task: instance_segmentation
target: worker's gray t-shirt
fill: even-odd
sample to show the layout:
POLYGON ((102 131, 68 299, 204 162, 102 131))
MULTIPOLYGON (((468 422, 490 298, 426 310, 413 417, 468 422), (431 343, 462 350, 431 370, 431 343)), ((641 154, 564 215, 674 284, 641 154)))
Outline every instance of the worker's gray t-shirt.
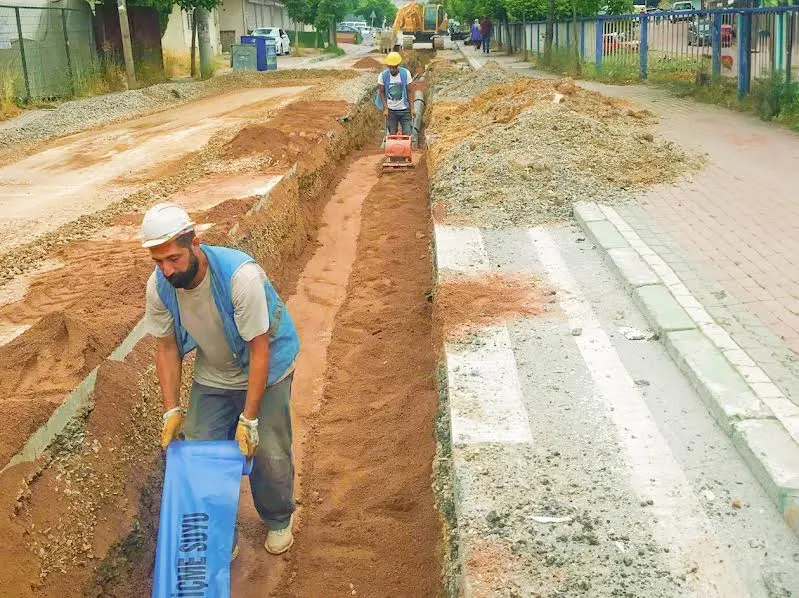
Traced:
MULTIPOLYGON (((248 374, 240 368, 229 347, 224 332, 223 324, 211 292, 210 271, 205 276, 198 286, 193 289, 176 289, 181 321, 198 346, 194 369, 194 380, 201 384, 217 388, 243 390, 247 388, 248 374)), ((240 336, 247 342, 269 330, 269 316, 264 284, 267 279, 263 269, 254 262, 248 262, 240 267, 232 277, 231 288, 234 307, 234 319, 240 336)), ((166 337, 174 333, 172 316, 159 297, 156 282, 156 272, 148 279, 146 295, 145 325, 147 332, 157 337, 166 337)))

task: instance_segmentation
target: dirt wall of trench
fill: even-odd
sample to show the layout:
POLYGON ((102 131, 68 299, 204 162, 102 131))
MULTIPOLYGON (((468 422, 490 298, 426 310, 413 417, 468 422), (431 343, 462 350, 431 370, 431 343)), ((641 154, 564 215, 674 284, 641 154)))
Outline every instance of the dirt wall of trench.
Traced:
MULTIPOLYGON (((137 597, 148 595, 155 544, 163 463, 158 441, 160 426, 160 395, 152 365, 153 340, 141 340, 123 363, 105 359, 143 313, 144 282, 151 267, 133 242, 122 244, 127 252, 119 276, 108 281, 108 297, 82 299, 83 310, 56 313, 45 317, 10 344, 0 348, 0 364, 18 373, 3 381, 5 393, 29 392, 23 397, 41 408, 22 409, 19 419, 5 422, 0 431, 17 440, 0 444, 6 460, 47 417, 69 383, 76 383, 99 364, 91 411, 74 421, 44 456, 34 462, 17 465, 0 474, 0 581, 3 591, 18 598, 52 596, 63 598, 82 596, 137 597), (68 355, 76 356, 58 387, 47 374, 68 355), (112 320, 109 328, 99 316, 103 309, 112 320), (16 364, 15 354, 28 356, 16 364), (22 375, 33 370, 37 376, 22 375)), ((380 126, 380 116, 368 102, 359 107, 329 106, 326 130, 311 131, 295 169, 272 190, 266 203, 255 198, 227 201, 196 215, 198 221, 215 223, 203 236, 205 241, 238 247, 254 255, 267 271, 281 295, 291 295, 303 265, 314 249, 315 233, 322 207, 339 175, 342 158, 374 137, 380 126)), ((120 216, 119 223, 134 224, 141 215, 120 216)), ((183 382, 189 382, 191 363, 187 363, 183 382)), ((285 129, 294 126, 289 117, 282 122, 285 129)))

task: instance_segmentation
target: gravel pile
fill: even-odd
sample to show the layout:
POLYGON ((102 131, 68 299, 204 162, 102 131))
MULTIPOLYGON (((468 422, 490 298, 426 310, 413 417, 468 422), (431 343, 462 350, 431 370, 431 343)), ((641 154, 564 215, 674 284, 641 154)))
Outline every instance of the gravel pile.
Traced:
POLYGON ((483 71, 462 75, 441 93, 435 94, 427 136, 430 147, 428 158, 431 168, 431 193, 434 202, 443 202, 448 222, 492 227, 527 226, 569 217, 573 201, 594 201, 609 203, 632 199, 636 190, 648 185, 674 180, 701 167, 701 160, 685 153, 668 142, 656 140, 651 130, 655 120, 649 112, 633 110, 623 102, 577 88, 571 80, 554 81, 522 77, 497 85, 502 76, 490 68, 482 81, 483 71), (446 101, 452 94, 481 89, 465 105, 446 101))
POLYGON ((452 67, 449 72, 443 74, 436 81, 433 91, 439 90, 435 97, 439 101, 467 101, 492 86, 509 83, 520 76, 503 68, 494 61, 489 61, 477 72, 464 68, 452 67))
POLYGON ((155 85, 144 89, 120 92, 65 102, 53 110, 42 111, 36 118, 23 123, 19 126, 10 126, 0 131, 0 146, 6 148, 12 145, 40 141, 51 137, 69 134, 82 130, 88 127, 105 124, 140 113, 156 109, 166 105, 175 104, 194 99, 203 93, 203 84, 198 82, 186 82, 155 85))
POLYGON ((349 103, 357 104, 364 100, 365 96, 373 94, 376 86, 376 75, 371 72, 359 74, 356 78, 339 81, 324 90, 321 94, 314 94, 314 100, 343 100, 349 103))

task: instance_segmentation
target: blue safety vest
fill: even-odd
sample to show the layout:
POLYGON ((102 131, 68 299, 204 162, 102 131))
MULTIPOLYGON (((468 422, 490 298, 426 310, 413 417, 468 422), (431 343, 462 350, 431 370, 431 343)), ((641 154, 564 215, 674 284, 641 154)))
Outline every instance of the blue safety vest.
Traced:
MULTIPOLYGON (((410 108, 410 104, 407 92, 408 80, 410 76, 410 71, 409 70, 400 66, 399 71, 402 89, 402 98, 407 108, 410 108)), ((389 70, 385 69, 381 74, 382 81, 385 92, 387 94, 389 88, 391 75, 389 70)), ((378 89, 376 93, 375 102, 376 107, 380 110, 383 110, 383 103, 378 89)))
MULTIPOLYGON (((235 249, 219 246, 199 245, 208 260, 212 295, 221 318, 227 343, 239 366, 245 373, 249 368, 249 343, 240 336, 234 318, 234 308, 232 296, 232 277, 243 264, 255 261, 251 256, 235 249)), ((294 325, 285 305, 276 292, 271 283, 267 280, 264 285, 269 314, 269 368, 267 385, 273 384, 285 374, 294 362, 299 350, 299 339, 294 325)), ((160 268, 156 267, 156 280, 158 294, 162 302, 172 315, 178 348, 181 358, 196 348, 197 344, 186 329, 182 326, 176 290, 169 282, 160 268)))

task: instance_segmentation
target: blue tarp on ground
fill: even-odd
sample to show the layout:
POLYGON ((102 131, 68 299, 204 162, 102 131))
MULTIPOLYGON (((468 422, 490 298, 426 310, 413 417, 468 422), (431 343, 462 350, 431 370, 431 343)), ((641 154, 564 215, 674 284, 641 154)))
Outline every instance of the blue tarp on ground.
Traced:
POLYGON ((248 473, 248 467, 236 441, 206 441, 202 442, 176 441, 169 445, 166 457, 166 469, 162 497, 152 598, 228 598, 230 594, 230 564, 239 496, 241 476, 248 473))

